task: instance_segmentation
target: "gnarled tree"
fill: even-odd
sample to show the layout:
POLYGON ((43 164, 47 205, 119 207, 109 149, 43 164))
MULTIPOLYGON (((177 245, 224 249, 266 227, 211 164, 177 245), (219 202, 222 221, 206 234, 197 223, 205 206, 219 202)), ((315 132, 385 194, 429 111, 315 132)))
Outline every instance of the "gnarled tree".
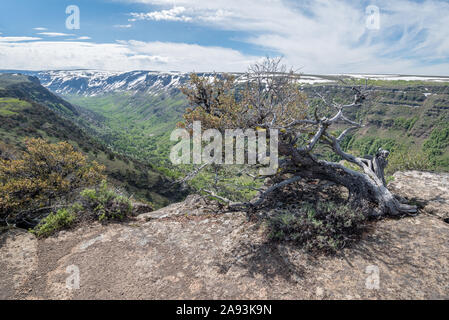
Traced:
POLYGON ((297 81, 299 76, 281 64, 280 59, 267 58, 263 62, 251 66, 246 74, 238 78, 230 75, 217 76, 213 79, 202 78, 192 73, 190 85, 182 90, 191 104, 191 108, 187 109, 180 127, 191 128, 194 121, 200 121, 204 129, 214 128, 220 130, 239 128, 251 128, 261 130, 277 129, 279 133, 279 155, 281 160, 274 180, 279 182, 268 187, 263 188, 254 199, 248 202, 235 203, 208 190, 204 190, 209 194, 226 202, 232 208, 245 209, 255 209, 265 201, 269 193, 301 179, 319 179, 333 182, 349 189, 349 202, 355 206, 370 204, 372 215, 396 215, 416 212, 416 207, 403 204, 389 191, 386 185, 383 173, 389 152, 381 149, 373 158, 361 158, 343 151, 340 144, 346 135, 362 127, 362 125, 348 118, 345 114, 346 109, 361 107, 367 96, 366 89, 353 86, 353 100, 345 104, 326 100, 322 95, 318 108, 312 109, 309 105, 307 98, 301 91, 297 81), (345 166, 339 162, 333 162, 320 158, 315 152, 318 145, 326 145, 342 159, 360 168, 355 170, 345 166), (345 128, 339 135, 335 135, 337 125, 345 128))

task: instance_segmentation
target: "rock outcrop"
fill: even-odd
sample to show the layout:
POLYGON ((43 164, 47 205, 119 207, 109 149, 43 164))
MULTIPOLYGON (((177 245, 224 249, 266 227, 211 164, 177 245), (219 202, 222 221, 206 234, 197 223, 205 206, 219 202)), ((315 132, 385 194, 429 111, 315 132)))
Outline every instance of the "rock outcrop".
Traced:
POLYGON ((136 218, 140 221, 149 221, 152 219, 160 219, 169 217, 190 216, 200 216, 214 214, 217 212, 217 202, 207 200, 203 197, 199 195, 194 194, 188 196, 183 202, 175 203, 156 211, 141 214, 136 218))

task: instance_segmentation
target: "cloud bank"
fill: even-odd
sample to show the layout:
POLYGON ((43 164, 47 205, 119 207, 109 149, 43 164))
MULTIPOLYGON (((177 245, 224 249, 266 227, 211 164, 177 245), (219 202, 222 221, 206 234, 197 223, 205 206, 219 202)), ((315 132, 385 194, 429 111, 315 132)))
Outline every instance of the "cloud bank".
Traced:
POLYGON ((0 69, 17 69, 36 70, 59 69, 92 69, 122 71, 137 70, 159 70, 168 71, 173 70, 186 72, 197 71, 216 71, 231 72, 237 70, 243 70, 259 57, 247 56, 235 50, 217 47, 208 47, 179 43, 130 41, 120 41, 106 44, 74 41, 61 42, 57 41, 39 41, 23 43, 2 42, 0 37, 0 69))
MULTIPOLYGON (((76 67, 112 70, 127 70, 140 69, 193 71, 244 71, 248 65, 267 53, 284 57, 285 62, 306 73, 388 73, 442 75, 449 75, 449 2, 441 0, 398 0, 392 1, 382 0, 372 1, 380 10, 379 30, 367 28, 366 8, 372 2, 347 0, 342 1, 312 0, 298 1, 288 0, 117 0, 123 2, 148 4, 148 12, 126 12, 133 24, 163 21, 199 26, 207 30, 235 31, 239 41, 249 44, 258 54, 248 54, 240 47, 230 48, 204 46, 183 43, 134 41, 130 39, 111 43, 96 43, 88 41, 45 41, 35 37, 0 37, 0 68, 43 69, 76 67)), ((50 36, 57 37, 57 33, 46 32, 39 35, 50 36)), ((114 26, 118 28, 129 28, 132 24, 114 26)))

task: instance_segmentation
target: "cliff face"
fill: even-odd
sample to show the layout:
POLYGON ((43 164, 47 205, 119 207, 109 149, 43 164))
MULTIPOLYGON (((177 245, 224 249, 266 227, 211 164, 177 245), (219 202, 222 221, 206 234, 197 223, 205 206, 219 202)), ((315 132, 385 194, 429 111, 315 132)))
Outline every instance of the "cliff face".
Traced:
POLYGON ((0 298, 52 299, 182 299, 410 299, 449 299, 449 251, 447 247, 449 236, 449 225, 441 219, 447 211, 449 189, 446 175, 430 173, 405 172, 396 174, 391 186, 405 197, 412 197, 424 208, 418 216, 399 219, 387 219, 374 223, 371 229, 355 247, 345 249, 337 256, 312 255, 286 243, 273 243, 267 241, 261 228, 246 219, 242 213, 214 214, 213 206, 192 195, 185 201, 139 217, 134 221, 123 224, 102 225, 97 224, 71 231, 67 231, 46 240, 38 240, 25 232, 13 231, 1 237, 0 262, 0 298), (67 288, 76 270, 79 270, 79 289, 67 288))

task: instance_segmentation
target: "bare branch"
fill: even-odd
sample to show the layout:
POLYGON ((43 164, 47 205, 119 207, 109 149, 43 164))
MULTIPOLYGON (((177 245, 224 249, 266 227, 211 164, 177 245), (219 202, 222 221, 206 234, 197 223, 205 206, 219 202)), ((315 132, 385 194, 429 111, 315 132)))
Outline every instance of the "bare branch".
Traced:
POLYGON ((299 181, 301 178, 301 176, 296 176, 269 187, 267 190, 261 193, 256 197, 249 202, 234 202, 224 197, 218 195, 212 191, 204 189, 202 190, 210 195, 210 196, 227 203, 230 208, 234 208, 253 207, 258 207, 264 200, 269 194, 278 189, 289 184, 299 181))
POLYGON ((184 183, 192 179, 198 175, 200 171, 208 165, 208 163, 204 163, 188 174, 188 175, 181 179, 179 179, 173 182, 173 184, 182 183, 184 183))
POLYGON ((210 195, 210 196, 227 203, 227 204, 231 204, 232 202, 232 201, 224 197, 218 195, 214 192, 210 190, 204 189, 201 190, 208 194, 210 195))
POLYGON ((352 131, 357 129, 361 127, 357 126, 352 126, 354 127, 350 127, 346 129, 341 133, 337 139, 338 144, 339 143, 343 140, 346 135, 352 131))
POLYGON ((324 125, 320 125, 319 129, 317 132, 306 147, 297 149, 300 152, 310 152, 314 147, 321 137, 325 132, 326 128, 324 125))
POLYGON ((364 126, 360 123, 358 123, 349 119, 342 114, 341 117, 341 119, 350 124, 354 126, 356 126, 360 128, 361 127, 362 127, 364 126))
POLYGON ((301 176, 296 176, 289 179, 283 181, 270 187, 264 192, 261 194, 255 199, 251 200, 251 202, 252 206, 256 207, 260 205, 266 197, 267 195, 276 190, 286 185, 299 181, 301 178, 301 176))

